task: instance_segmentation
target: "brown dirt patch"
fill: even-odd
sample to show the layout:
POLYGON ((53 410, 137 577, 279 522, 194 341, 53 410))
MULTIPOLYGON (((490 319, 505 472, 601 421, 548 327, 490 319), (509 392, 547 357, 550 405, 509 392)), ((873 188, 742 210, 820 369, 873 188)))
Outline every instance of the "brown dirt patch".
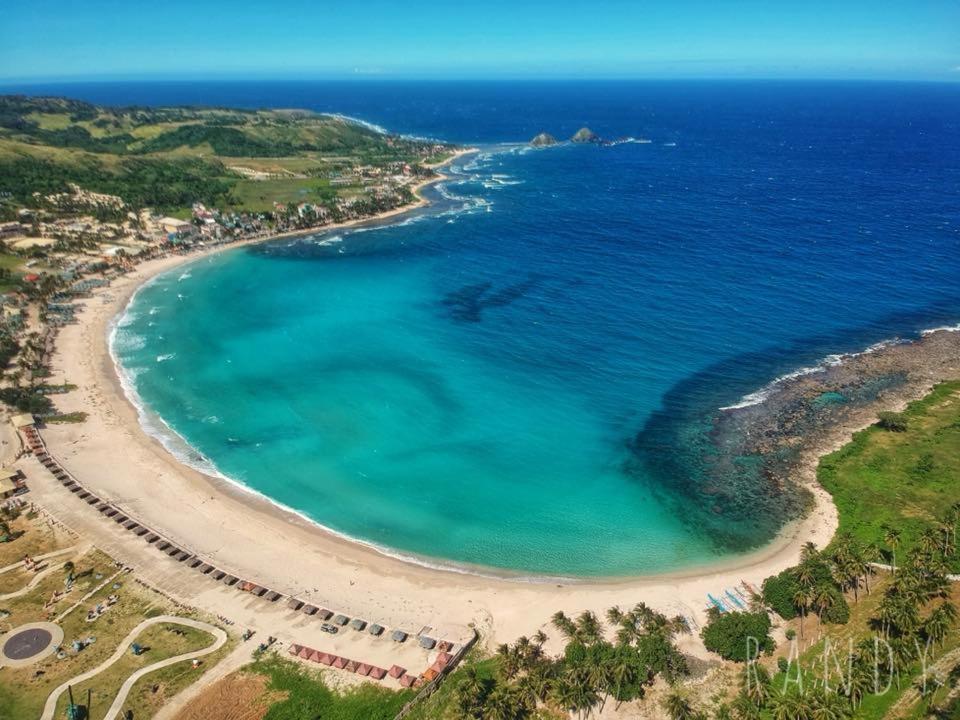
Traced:
POLYGON ((267 691, 268 678, 262 675, 239 672, 235 672, 223 678, 202 691, 194 700, 177 715, 175 720, 262 720, 271 705, 285 698, 285 693, 267 691))

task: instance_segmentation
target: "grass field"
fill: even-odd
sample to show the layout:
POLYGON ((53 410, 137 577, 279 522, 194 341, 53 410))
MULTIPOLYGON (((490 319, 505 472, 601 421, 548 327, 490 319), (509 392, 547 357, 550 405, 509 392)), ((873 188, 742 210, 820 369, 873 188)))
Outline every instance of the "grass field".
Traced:
MULTIPOLYGON (((138 656, 129 651, 101 673, 87 681, 73 686, 75 700, 85 705, 88 688, 91 692, 88 720, 101 720, 113 701, 121 685, 131 674, 144 667, 164 659, 207 647, 214 642, 214 638, 208 633, 192 628, 165 623, 149 627, 134 641, 148 649, 138 656), (174 634, 173 630, 181 631, 183 635, 174 634)), ((189 671, 190 661, 161 670, 156 676, 149 674, 138 683, 131 692, 131 701, 124 706, 131 709, 149 698, 151 686, 164 681, 168 682, 184 672, 184 667, 189 671)), ((58 701, 56 717, 65 717, 68 699, 64 694, 58 701)), ((134 712, 134 718, 148 717, 146 712, 134 712)), ((202 672, 199 667, 191 681, 202 672)), ((162 697, 169 697, 168 692, 164 692, 162 697)))
MULTIPOLYGON (((65 573, 58 570, 47 575, 29 594, 3 602, 3 610, 10 614, 3 621, 3 630, 29 622, 56 618, 78 603, 60 622, 64 635, 65 658, 59 659, 54 654, 26 668, 0 670, 0 720, 37 717, 51 691, 65 681, 100 664, 110 656, 134 627, 144 619, 161 614, 176 614, 176 609, 166 600, 134 582, 131 574, 123 573, 112 579, 117 570, 113 560, 98 550, 92 550, 74 560, 76 579, 73 590, 47 610, 43 605, 56 591, 64 589, 65 573), (87 610, 105 601, 110 594, 118 595, 118 601, 93 623, 86 620, 87 610), (95 637, 95 642, 77 652, 72 647, 75 640, 84 641, 95 637)), ((213 640, 208 633, 184 627, 183 636, 170 632, 160 625, 146 629, 138 641, 152 649, 140 657, 126 656, 94 679, 89 686, 94 689, 93 718, 102 717, 123 680, 137 668, 183 652, 208 646, 213 640)), ((194 681, 233 648, 236 641, 232 639, 217 652, 204 658, 200 668, 192 669, 189 663, 180 663, 148 676, 132 690, 128 704, 139 718, 149 717, 165 700, 194 681)), ((32 529, 12 546, 31 538, 35 553, 47 552, 64 543, 55 535, 43 536, 39 530, 32 529)), ((64 558, 55 558, 51 565, 62 568, 64 558)), ((85 696, 87 684, 75 688, 85 696)))
POLYGON ((255 212, 273 210, 273 202, 288 203, 317 202, 321 199, 319 193, 324 189, 329 187, 328 181, 313 178, 303 179, 292 178, 288 179, 241 180, 233 187, 232 194, 243 208, 255 212))
POLYGON ((903 414, 907 422, 906 432, 891 432, 875 426, 856 434, 851 442, 822 460, 818 470, 818 480, 831 493, 839 511, 840 532, 848 532, 861 541, 883 548, 885 527, 897 528, 902 535, 898 555, 908 550, 925 529, 936 526, 938 517, 960 499, 960 380, 939 385, 926 397, 911 404, 903 414))

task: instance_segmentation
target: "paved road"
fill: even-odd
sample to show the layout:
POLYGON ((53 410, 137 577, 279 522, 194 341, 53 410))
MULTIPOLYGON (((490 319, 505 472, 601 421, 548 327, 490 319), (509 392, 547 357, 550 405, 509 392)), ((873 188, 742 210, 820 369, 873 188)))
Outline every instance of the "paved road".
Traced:
POLYGON ((119 645, 113 655, 97 667, 67 681, 53 691, 47 700, 40 720, 53 720, 58 699, 66 691, 68 686, 78 684, 95 676, 117 661, 127 652, 134 639, 148 627, 160 623, 179 624, 207 632, 215 637, 214 643, 203 649, 168 658, 140 669, 126 679, 103 720, 113 720, 118 717, 129 692, 138 680, 149 673, 179 662, 191 660, 216 652, 227 640, 227 635, 223 630, 207 623, 190 619, 173 616, 158 616, 143 621, 130 632, 119 645))

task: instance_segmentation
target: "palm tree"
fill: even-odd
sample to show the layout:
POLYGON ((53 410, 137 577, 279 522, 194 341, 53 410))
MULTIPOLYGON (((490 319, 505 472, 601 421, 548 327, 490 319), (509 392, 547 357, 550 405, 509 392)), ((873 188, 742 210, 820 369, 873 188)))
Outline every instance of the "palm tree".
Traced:
POLYGON ((896 574, 896 549, 900 543, 901 537, 900 531, 888 525, 884 530, 884 541, 891 550, 892 565, 893 573, 896 574))
POLYGON ((771 690, 770 686, 771 682, 769 674, 763 666, 758 664, 744 668, 741 681, 741 693, 745 697, 757 708, 763 707, 769 699, 771 690))
POLYGON ((583 611, 577 618, 575 622, 577 634, 579 638, 585 644, 594 644, 600 641, 602 634, 602 627, 599 620, 593 612, 589 611, 583 611))
POLYGON ((800 634, 800 638, 804 639, 803 623, 807 608, 811 605, 813 597, 811 590, 805 587, 800 587, 794 595, 793 600, 794 604, 800 609, 800 621, 799 626, 800 634))
POLYGON ((811 541, 807 541, 801 548, 801 563, 804 563, 815 558, 818 554, 818 550, 816 544, 811 541))
POLYGON ((796 720, 796 713, 795 709, 796 703, 796 694, 785 692, 775 692, 770 699, 768 706, 773 720, 796 720))
POLYGON ((63 570, 66 575, 68 582, 73 580, 74 573, 75 569, 75 564, 71 561, 67 561, 63 566, 63 570))
POLYGON ((813 605, 817 608, 818 626, 818 639, 822 628, 822 617, 824 612, 832 607, 834 603, 834 598, 832 590, 829 586, 821 585, 815 590, 813 598, 813 605))
POLYGON ((607 609, 606 615, 608 622, 612 625, 619 625, 624 617, 623 611, 619 607, 615 606, 607 609))
POLYGON ((691 704, 685 695, 678 689, 673 689, 669 695, 663 700, 663 706, 671 720, 692 720, 695 716, 695 712, 691 704))
POLYGON ((798 581, 802 586, 811 587, 816 579, 816 569, 813 561, 810 557, 800 563, 796 568, 795 575, 798 581))
POLYGON ((568 640, 572 639, 577 635, 575 623, 567 617, 563 611, 557 611, 551 618, 552 623, 563 636, 568 640))
POLYGON ((520 701, 515 690, 510 685, 497 685, 490 693, 484 705, 485 717, 491 720, 520 720, 528 715, 525 707, 520 701))
POLYGON ((924 632, 930 641, 937 645, 942 644, 957 614, 956 608, 952 603, 946 602, 935 609, 926 620, 923 626, 924 632))
POLYGON ((622 701, 622 689, 626 686, 633 684, 636 680, 636 670, 634 664, 630 662, 627 658, 622 656, 616 658, 612 670, 612 677, 614 689, 614 694, 617 701, 616 707, 619 708, 622 701))

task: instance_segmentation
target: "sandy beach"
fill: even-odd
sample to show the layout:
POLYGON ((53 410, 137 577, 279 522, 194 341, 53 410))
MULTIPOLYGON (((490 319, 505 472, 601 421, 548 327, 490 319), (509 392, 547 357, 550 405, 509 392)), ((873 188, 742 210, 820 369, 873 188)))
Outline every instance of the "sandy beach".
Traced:
MULTIPOLYGON (((588 608, 599 613, 613 605, 630 606, 641 601, 670 614, 681 613, 703 623, 708 593, 719 594, 745 580, 758 586, 764 578, 796 563, 803 543, 811 541, 822 548, 831 538, 837 525, 836 511, 827 493, 814 484, 816 458, 845 441, 854 427, 839 428, 836 435, 806 459, 799 481, 811 488, 816 503, 808 517, 785 528, 778 539, 762 550, 709 567, 672 574, 609 581, 515 580, 435 569, 389 557, 369 547, 339 537, 227 481, 204 475, 181 464, 141 428, 136 411, 123 392, 107 343, 111 322, 126 306, 135 290, 150 278, 188 262, 202 262, 207 253, 233 249, 240 243, 197 254, 164 257, 146 262, 85 301, 76 323, 63 328, 58 336, 51 381, 76 383, 78 389, 57 399, 62 412, 85 411, 89 416, 84 423, 51 426, 41 431, 51 451, 81 483, 187 549, 210 560, 228 572, 305 600, 395 627, 478 627, 487 643, 508 642, 546 626, 553 612, 578 613, 588 608)), ((146 554, 136 538, 118 540, 115 528, 84 506, 63 519, 84 537, 105 546, 148 576, 154 563, 157 583, 170 579, 165 556, 146 554)), ((181 601, 218 613, 231 605, 223 589, 212 592, 187 580, 163 588, 181 601)), ((43 475, 34 461, 25 460, 28 473, 38 490, 36 499, 60 504, 59 495, 70 495, 43 475)), ((690 638, 686 649, 697 653, 700 641, 690 638)), ((189 577, 189 569, 175 569, 189 577)))

